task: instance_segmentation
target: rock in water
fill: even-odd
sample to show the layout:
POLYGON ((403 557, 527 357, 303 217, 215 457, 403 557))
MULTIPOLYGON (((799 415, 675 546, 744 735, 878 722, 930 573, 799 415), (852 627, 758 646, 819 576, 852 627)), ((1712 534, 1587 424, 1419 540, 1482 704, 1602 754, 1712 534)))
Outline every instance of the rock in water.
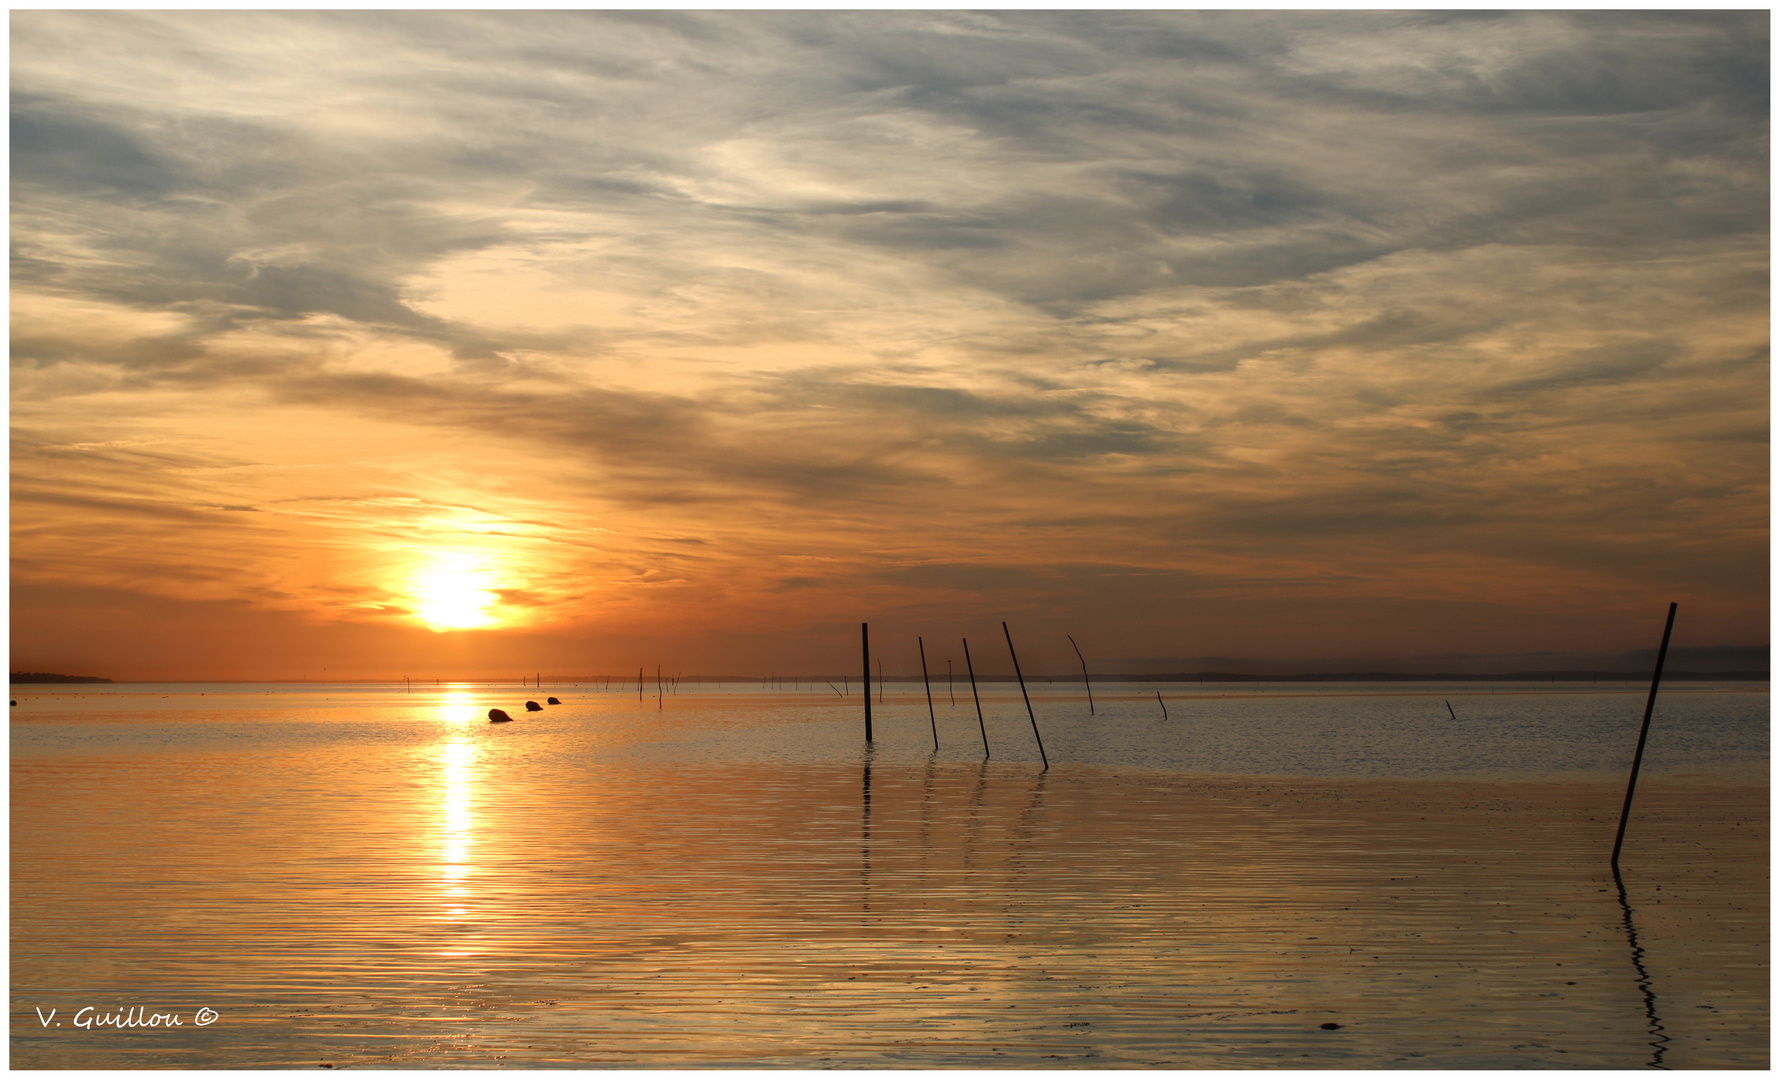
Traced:
POLYGON ((554 705, 558 705, 562 702, 557 698, 553 696, 547 698, 547 704, 554 705))
POLYGON ((542 706, 535 701, 529 700, 525 703, 525 707, 528 712, 535 711, 542 711, 542 706))
POLYGON ((489 709, 488 717, 491 723, 511 722, 514 719, 503 710, 497 708, 489 709))

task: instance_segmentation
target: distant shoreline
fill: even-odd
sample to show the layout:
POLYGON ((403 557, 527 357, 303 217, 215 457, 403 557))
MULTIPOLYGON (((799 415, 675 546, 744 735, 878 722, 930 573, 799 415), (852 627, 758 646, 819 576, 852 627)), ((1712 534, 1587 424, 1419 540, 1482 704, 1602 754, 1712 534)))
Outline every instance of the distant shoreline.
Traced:
MULTIPOLYGON (((1229 673, 1159 674, 1096 677, 1114 679, 1139 679, 1147 681, 1262 682, 1419 682, 1492 681, 1535 682, 1649 681, 1652 673, 1647 670, 1642 672, 1610 671, 1527 671, 1499 674, 1364 672, 1302 674, 1298 675, 1249 675, 1229 673)), ((1694 672, 1686 671, 1664 671, 1663 680, 1751 681, 1768 681, 1771 675, 1765 671, 1694 672)))
MULTIPOLYGON (((1444 684, 1474 682, 1551 683, 1649 683, 1651 672, 1599 671, 1534 671, 1492 674, 1373 672, 1349 672, 1282 675, 1264 675, 1222 672, 1174 673, 1092 673, 1092 681, 1111 683, 1138 682, 1280 684, 1309 683, 1423 683, 1444 684)), ((124 684, 159 685, 182 684, 229 684, 404 685, 402 678, 304 679, 198 679, 123 680, 124 684)), ((679 676, 679 684, 701 688, 777 684, 786 690, 793 681, 804 684, 842 676, 721 676, 679 676)), ((1768 671, 1665 671, 1662 681, 1768 682, 1768 671)), ((11 684, 117 684, 110 678, 43 673, 11 673, 11 684)), ((634 684, 634 676, 554 675, 542 684, 556 686, 607 683, 611 689, 634 684)), ((531 680, 472 678, 442 680, 446 683, 536 686, 531 680)), ((1027 682, 1033 685, 1081 682, 1080 674, 1035 675, 1027 682)), ((883 676, 884 683, 920 685, 920 675, 898 674, 883 676)), ((977 683, 1016 683, 1013 674, 977 674, 977 683)), ((431 680, 413 680, 413 685, 422 689, 438 688, 431 680)), ((857 676, 849 676, 856 687, 857 676)))

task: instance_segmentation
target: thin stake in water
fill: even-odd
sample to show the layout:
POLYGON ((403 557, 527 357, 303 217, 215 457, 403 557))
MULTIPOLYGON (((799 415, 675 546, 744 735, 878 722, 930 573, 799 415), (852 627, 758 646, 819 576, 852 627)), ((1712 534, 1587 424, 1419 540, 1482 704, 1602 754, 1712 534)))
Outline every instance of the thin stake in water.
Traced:
POLYGON ((1165 703, 1162 698, 1158 690, 1156 694, 1158 702, 1162 709, 1164 721, 1168 720, 1168 714, 1165 703))
POLYGON ((862 635, 862 661, 865 683, 864 704, 865 738, 868 744, 873 741, 872 732, 871 700, 870 689, 870 662, 868 624, 863 621, 861 625, 862 635))
POLYGON ((1084 682, 1087 692, 1091 716, 1095 715, 1091 686, 1085 661, 1078 646, 1075 642, 1072 635, 1066 635, 1077 653, 1084 675, 1084 682))
POLYGON ((1442 699, 1449 711, 1449 716, 1456 721, 1456 716, 1448 700, 1442 699))
POLYGON ((1678 604, 1671 602, 1648 697, 1617 834, 1611 858, 1611 866, 1618 874, 1619 858, 1627 826, 1635 788, 1645 747, 1652 714, 1678 604))
POLYGON ((990 756, 990 754, 977 687, 974 677, 974 670, 968 649, 968 639, 962 639, 972 693, 979 721, 979 727, 982 734, 986 761, 990 756))
POLYGON ((920 651, 924 683, 930 714, 930 723, 933 733, 934 748, 936 752, 939 748, 937 736, 937 727, 932 700, 931 692, 924 652, 924 643, 918 635, 918 647, 920 651))
POLYGON ((1045 753, 1039 733, 1027 691, 1011 639, 1011 634, 1008 630, 1007 625, 1003 620, 1004 635, 1007 640, 1024 700, 1028 711, 1029 717, 1044 765, 1044 770, 1048 772, 1048 757, 1045 753))

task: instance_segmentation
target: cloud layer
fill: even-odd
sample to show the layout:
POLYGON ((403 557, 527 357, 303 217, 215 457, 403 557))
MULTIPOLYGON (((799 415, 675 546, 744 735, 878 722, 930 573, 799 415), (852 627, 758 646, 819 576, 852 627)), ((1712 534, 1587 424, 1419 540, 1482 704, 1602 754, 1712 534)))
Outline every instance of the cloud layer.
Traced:
POLYGON ((1081 627, 1104 655, 1324 656, 1635 649, 1667 599, 1682 600, 1701 645, 1765 641, 1767 618, 1767 21, 1762 13, 278 13, 14 12, 12 27, 14 660, 128 665, 129 648, 85 661, 79 619, 55 614, 57 590, 105 590, 120 624, 163 602, 203 602, 303 623, 414 627, 414 577, 442 559, 476 559, 498 582, 504 620, 591 670, 642 640, 715 670, 791 654, 828 664, 835 628, 866 617, 915 633, 1008 613, 1047 635, 1081 627))

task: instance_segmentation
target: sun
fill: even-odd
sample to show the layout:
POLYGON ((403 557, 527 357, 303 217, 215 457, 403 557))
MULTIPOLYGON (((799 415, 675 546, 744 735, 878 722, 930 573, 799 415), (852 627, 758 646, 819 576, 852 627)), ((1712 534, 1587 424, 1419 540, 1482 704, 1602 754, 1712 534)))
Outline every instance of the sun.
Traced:
POLYGON ((491 575, 486 571, 466 565, 464 560, 448 560, 436 564, 417 575, 412 586, 414 613, 433 631, 482 628, 499 622, 492 609, 500 599, 491 589, 491 575))

